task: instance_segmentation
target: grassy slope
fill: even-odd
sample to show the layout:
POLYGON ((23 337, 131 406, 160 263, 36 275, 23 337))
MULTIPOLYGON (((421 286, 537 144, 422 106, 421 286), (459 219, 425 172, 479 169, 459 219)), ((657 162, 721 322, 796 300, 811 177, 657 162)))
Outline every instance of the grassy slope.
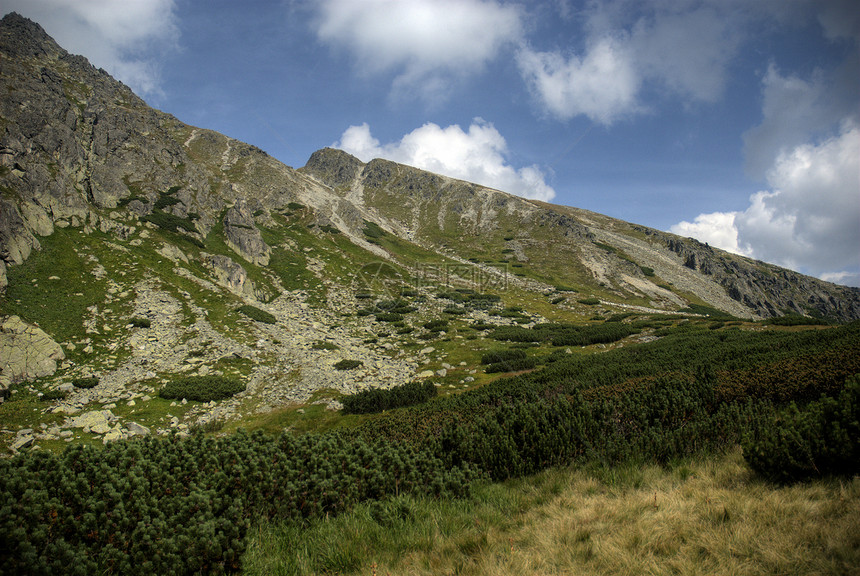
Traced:
POLYGON ((849 574, 860 565, 860 478, 849 481, 823 480, 787 487, 774 486, 752 475, 738 449, 712 459, 681 462, 667 468, 629 466, 583 470, 550 470, 532 477, 479 487, 470 499, 454 501, 401 498, 384 504, 364 505, 338 518, 317 520, 307 527, 273 523, 263 524, 255 530, 244 560, 246 574, 346 574, 435 575, 452 574, 485 575, 572 574, 595 575, 626 574, 849 574))

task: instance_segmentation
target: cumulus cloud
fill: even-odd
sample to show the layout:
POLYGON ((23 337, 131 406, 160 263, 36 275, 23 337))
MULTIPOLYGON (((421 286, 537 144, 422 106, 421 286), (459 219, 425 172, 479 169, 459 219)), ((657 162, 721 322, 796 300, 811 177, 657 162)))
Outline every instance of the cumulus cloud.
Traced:
POLYGON ((366 162, 374 158, 383 158, 460 179, 491 187, 524 197, 548 201, 555 197, 555 191, 545 182, 545 175, 539 166, 533 165, 517 169, 507 162, 507 142, 492 124, 476 118, 465 132, 458 124, 443 128, 433 123, 427 123, 405 135, 397 142, 383 144, 372 136, 370 128, 366 123, 348 128, 333 146, 350 153, 366 162))
POLYGON ((683 221, 674 225, 669 229, 673 233, 687 237, 692 237, 719 248, 738 254, 751 255, 748 249, 741 248, 738 239, 738 230, 735 224, 736 212, 715 212, 698 215, 693 222, 683 221))
POLYGON ((521 74, 538 103, 551 115, 563 120, 582 115, 607 126, 620 119, 650 110, 642 95, 645 87, 660 84, 665 93, 693 102, 713 102, 722 97, 725 88, 728 64, 737 53, 743 40, 742 27, 725 3, 701 3, 654 2, 632 6, 619 1, 591 5, 586 11, 584 50, 580 53, 560 50, 540 51, 524 45, 519 51, 517 60, 521 74))
POLYGON ((622 41, 607 37, 596 40, 583 57, 572 55, 569 59, 557 52, 538 52, 525 48, 519 52, 517 61, 523 77, 532 92, 551 114, 562 119, 568 119, 583 114, 593 121, 607 125, 622 117, 638 110, 637 95, 641 80, 634 66, 633 59, 622 41))
POLYGON ((692 236, 725 249, 809 273, 830 280, 857 283, 860 279, 860 157, 860 127, 854 120, 846 119, 837 135, 817 143, 804 143, 781 153, 767 174, 767 181, 771 189, 755 193, 750 198, 750 204, 743 212, 701 214, 694 223, 683 222, 671 227, 672 232, 692 236))
POLYGON ((857 98, 856 79, 860 71, 860 62, 852 58, 835 71, 816 70, 808 80, 793 75, 783 76, 773 64, 769 68, 762 81, 763 106, 761 123, 745 133, 743 138, 748 173, 754 177, 761 177, 773 164, 776 158, 790 149, 808 141, 811 136, 819 136, 839 125, 842 119, 855 113, 857 98))
POLYGON ((397 75, 393 85, 396 90, 416 88, 436 96, 445 91, 453 78, 479 70, 498 53, 504 45, 519 40, 522 32, 521 14, 518 7, 488 0, 412 0, 408 2, 397 0, 326 0, 320 3, 316 31, 320 40, 331 45, 349 50, 354 57, 359 71, 370 74, 394 71, 397 75))
POLYGON ((166 52, 177 48, 179 33, 176 21, 175 0, 124 0, 120 2, 113 0, 3 0, 4 11, 15 11, 37 22, 62 46, 71 53, 84 55, 93 64, 104 69, 142 95, 147 96, 162 94, 158 60, 166 52))

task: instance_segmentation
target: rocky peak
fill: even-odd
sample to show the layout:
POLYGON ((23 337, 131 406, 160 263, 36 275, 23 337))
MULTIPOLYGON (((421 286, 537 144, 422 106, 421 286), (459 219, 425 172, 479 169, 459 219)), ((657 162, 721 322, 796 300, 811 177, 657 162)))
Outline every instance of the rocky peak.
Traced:
POLYGON ((315 176, 327 184, 335 188, 352 182, 360 173, 364 165, 359 159, 341 150, 332 148, 324 148, 313 153, 302 170, 315 176))
POLYGON ((46 32, 39 24, 28 19, 15 12, 11 12, 0 20, 0 45, 5 52, 21 58, 44 56, 50 53, 61 54, 66 53, 46 32))

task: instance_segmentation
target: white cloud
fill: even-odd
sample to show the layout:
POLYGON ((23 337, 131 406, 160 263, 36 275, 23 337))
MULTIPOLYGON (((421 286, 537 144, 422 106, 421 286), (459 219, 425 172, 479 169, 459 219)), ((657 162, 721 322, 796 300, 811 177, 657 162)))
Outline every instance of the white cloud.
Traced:
POLYGON ((856 42, 860 42, 860 13, 857 9, 855 0, 830 0, 822 3, 822 9, 818 19, 827 37, 833 40, 844 38, 852 39, 856 42))
POLYGON ((349 50, 354 57, 359 70, 370 75, 394 70, 397 74, 393 87, 400 90, 415 89, 435 95, 444 94, 452 78, 478 70, 495 57, 503 46, 520 39, 522 31, 521 15, 518 7, 487 0, 327 0, 319 4, 317 35, 323 42, 349 50))
POLYGON ((694 223, 683 222, 671 227, 673 232, 692 236, 722 248, 795 269, 830 280, 854 283, 860 278, 860 128, 853 120, 845 119, 839 134, 817 144, 807 143, 781 153, 766 176, 771 190, 758 192, 750 197, 750 205, 743 212, 701 214, 694 223))
POLYGON ((733 253, 749 255, 749 252, 741 248, 738 242, 738 231, 735 225, 736 212, 714 212, 697 216, 693 222, 683 221, 670 227, 670 232, 687 237, 692 237, 716 247, 733 253))
POLYGON ((593 121, 607 125, 638 110, 637 95, 641 80, 633 65, 633 59, 622 42, 607 36, 596 41, 582 58, 573 55, 569 59, 557 52, 536 52, 524 47, 518 54, 518 63, 524 79, 532 92, 553 116, 566 120, 583 114, 593 121))
POLYGON ((827 73, 817 70, 809 81, 796 76, 783 76, 774 65, 770 66, 762 81, 763 107, 763 118, 762 123, 743 134, 747 168, 752 177, 761 177, 773 164, 776 158, 788 150, 809 140, 810 136, 818 135, 836 125, 844 118, 855 111, 857 102, 856 75, 858 71, 855 63, 848 63, 838 72, 827 73), (845 82, 842 76, 847 76, 851 79, 845 82))
POLYGON ((726 82, 728 64, 737 53, 741 39, 740 26, 734 17, 718 4, 710 6, 705 3, 690 10, 676 9, 659 9, 640 18, 633 27, 630 37, 630 49, 635 58, 635 65, 647 79, 663 83, 669 90, 684 98, 704 102, 715 102, 722 97, 726 82))
POLYGON ((366 162, 374 158, 383 158, 452 177, 491 187, 524 197, 548 201, 555 197, 555 192, 545 181, 545 175, 539 167, 534 165, 516 169, 506 161, 507 145, 505 140, 492 124, 476 118, 465 132, 458 124, 443 128, 433 123, 428 123, 403 136, 398 142, 382 144, 372 136, 370 128, 366 123, 358 126, 350 126, 333 146, 352 154, 366 162))
POLYGON ((179 32, 176 22, 175 0, 24 0, 3 0, 3 12, 15 11, 39 23, 60 45, 71 53, 84 55, 93 65, 103 68, 143 96, 161 94, 158 59, 162 54, 177 48, 179 32))
POLYGON ((648 111, 650 107, 643 100, 644 88, 661 84, 665 94, 682 98, 686 102, 714 102, 721 98, 725 89, 728 65, 737 53, 742 41, 742 26, 730 8, 719 2, 655 2, 633 5, 623 2, 592 3, 586 10, 585 50, 580 54, 558 50, 542 51, 523 46, 517 55, 520 72, 538 102, 550 114, 565 121, 581 114, 596 122, 608 125, 620 119, 648 111))

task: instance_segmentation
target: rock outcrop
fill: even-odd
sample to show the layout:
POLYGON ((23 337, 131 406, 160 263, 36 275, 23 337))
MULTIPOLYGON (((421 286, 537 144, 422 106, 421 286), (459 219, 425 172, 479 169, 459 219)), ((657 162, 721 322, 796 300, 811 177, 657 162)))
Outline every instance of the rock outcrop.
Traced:
POLYGON ((5 318, 0 326, 0 380, 13 383, 52 375, 57 369, 57 362, 66 358, 62 348, 51 337, 38 327, 30 325, 24 322, 17 316, 10 316, 5 318))
POLYGON ((203 264, 213 271, 217 283, 225 287, 235 294, 251 299, 255 298, 255 291, 253 282, 249 280, 246 270, 230 258, 223 255, 219 255, 203 254, 203 264))
POLYGON ((261 232, 256 226, 254 217, 244 200, 238 200, 235 205, 228 210, 224 220, 224 228, 227 245, 238 254, 248 261, 254 264, 264 266, 268 264, 271 250, 269 246, 264 242, 261 232))

